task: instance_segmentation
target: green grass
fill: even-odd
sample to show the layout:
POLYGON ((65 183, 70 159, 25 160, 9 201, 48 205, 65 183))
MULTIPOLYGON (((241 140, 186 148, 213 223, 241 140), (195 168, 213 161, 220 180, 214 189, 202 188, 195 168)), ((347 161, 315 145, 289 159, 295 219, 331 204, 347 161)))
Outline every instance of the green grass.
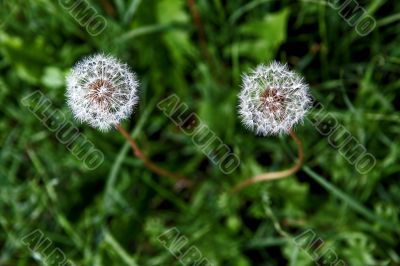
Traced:
POLYGON ((322 2, 298 1, 224 1, 220 0, 196 1, 206 36, 205 46, 201 42, 187 2, 183 0, 116 0, 90 1, 97 13, 107 19, 107 29, 94 38, 55 0, 0 1, 0 265, 58 265, 37 254, 47 255, 58 247, 75 265, 183 265, 157 238, 168 230, 175 227, 188 242, 183 251, 194 245, 212 265, 316 265, 310 256, 316 249, 307 250, 295 244, 295 237, 311 230, 348 265, 400 265, 400 183, 399 179, 400 85, 400 6, 397 1, 377 0, 358 2, 377 20, 377 28, 363 38, 334 10, 322 2), (255 185, 233 195, 229 190, 240 181, 262 172, 284 169, 294 163, 297 148, 289 136, 258 138, 242 127, 237 115, 237 95, 240 89, 241 75, 257 65, 274 59, 285 62, 302 74, 310 85, 313 98, 325 106, 322 115, 331 114, 377 159, 376 165, 367 175, 359 174, 311 123, 322 116, 315 110, 309 113, 309 120, 295 128, 305 148, 305 165, 297 174, 286 179, 255 185), (65 76, 79 58, 97 52, 109 53, 128 63, 141 79, 140 103, 130 120, 124 123, 145 153, 164 168, 184 174, 195 182, 195 188, 180 191, 171 180, 150 173, 133 154, 125 140, 116 132, 103 133, 74 121, 65 103, 65 76), (240 167, 230 175, 223 174, 157 106, 158 102, 175 92, 241 160, 240 167), (61 110, 68 118, 105 156, 104 163, 94 171, 88 170, 20 101, 37 89, 52 101, 52 108, 61 110), (47 250, 42 246, 33 254, 21 239, 38 229, 53 244, 47 250))

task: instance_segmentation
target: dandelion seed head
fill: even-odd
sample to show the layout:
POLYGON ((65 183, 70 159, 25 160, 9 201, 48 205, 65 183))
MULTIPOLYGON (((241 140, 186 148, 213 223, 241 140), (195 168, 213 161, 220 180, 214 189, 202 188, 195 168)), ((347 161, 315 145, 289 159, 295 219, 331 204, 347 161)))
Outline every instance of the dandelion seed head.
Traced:
POLYGON ((110 56, 102 54, 97 54, 83 59, 76 64, 67 78, 67 93, 66 91, 67 102, 72 111, 74 116, 78 121, 87 123, 93 127, 103 131, 107 131, 117 125, 123 120, 129 117, 138 101, 137 93, 139 84, 135 74, 131 71, 127 65, 110 56))
POLYGON ((275 61, 268 65, 260 65, 248 75, 243 76, 242 90, 239 94, 239 114, 245 127, 253 131, 258 135, 266 136, 271 135, 287 134, 294 126, 303 120, 307 112, 311 106, 311 100, 308 86, 298 74, 292 71, 286 66, 275 61))

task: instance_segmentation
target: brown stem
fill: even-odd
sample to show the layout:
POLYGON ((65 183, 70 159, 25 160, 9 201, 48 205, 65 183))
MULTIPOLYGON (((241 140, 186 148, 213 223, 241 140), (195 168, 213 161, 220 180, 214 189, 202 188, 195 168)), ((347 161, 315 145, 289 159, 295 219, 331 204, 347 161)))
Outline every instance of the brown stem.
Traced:
POLYGON ((127 131, 120 125, 115 126, 119 131, 129 143, 131 146, 136 156, 143 161, 144 165, 150 170, 158 175, 168 177, 174 180, 181 182, 181 186, 188 187, 192 186, 192 182, 183 176, 173 173, 159 167, 143 154, 137 144, 127 131))
POLYGON ((203 25, 200 14, 198 11, 195 1, 196 0, 187 0, 187 3, 189 7, 195 25, 198 33, 198 36, 201 50, 206 60, 210 63, 210 57, 208 53, 207 46, 207 41, 203 25))
POLYGON ((101 0, 101 4, 105 10, 108 16, 113 17, 115 17, 115 11, 113 5, 107 0, 101 0))
POLYGON ((243 189, 253 184, 264 181, 268 181, 287 177, 297 172, 301 167, 303 163, 304 157, 303 150, 303 146, 301 141, 295 133, 291 130, 290 135, 297 145, 298 147, 298 158, 296 163, 291 168, 284 170, 275 172, 271 172, 258 175, 244 181, 240 183, 236 186, 234 187, 233 192, 238 192, 243 189))

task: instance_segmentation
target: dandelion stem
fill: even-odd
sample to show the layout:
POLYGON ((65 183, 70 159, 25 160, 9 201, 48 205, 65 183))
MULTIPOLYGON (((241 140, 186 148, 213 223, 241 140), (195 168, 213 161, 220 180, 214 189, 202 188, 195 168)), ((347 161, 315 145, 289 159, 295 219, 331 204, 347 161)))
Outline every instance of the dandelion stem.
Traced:
POLYGON ((142 160, 144 164, 148 169, 157 174, 161 176, 164 176, 179 182, 183 187, 190 187, 192 186, 192 182, 185 177, 168 171, 157 166, 157 165, 144 155, 135 141, 130 135, 121 125, 117 125, 116 127, 126 140, 128 141, 134 152, 135 156, 142 160))
POLYGON ((291 129, 290 131, 290 135, 297 145, 298 147, 298 155, 297 162, 290 168, 285 170, 274 172, 265 173, 255 176, 240 183, 236 186, 234 187, 233 192, 236 193, 245 188, 256 183, 266 181, 274 180, 284 178, 294 174, 295 173, 300 169, 303 163, 304 158, 303 147, 301 140, 298 137, 291 129))

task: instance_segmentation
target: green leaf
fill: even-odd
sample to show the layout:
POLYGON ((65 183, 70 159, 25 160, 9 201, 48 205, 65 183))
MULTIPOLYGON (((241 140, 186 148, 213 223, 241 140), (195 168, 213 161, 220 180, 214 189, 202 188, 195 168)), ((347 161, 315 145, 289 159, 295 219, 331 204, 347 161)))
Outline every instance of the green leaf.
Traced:
POLYGON ((58 68, 54 67, 46 67, 44 71, 44 75, 42 77, 42 84, 47 87, 50 88, 56 89, 62 87, 64 84, 64 75, 62 71, 58 68))
POLYGON ((286 8, 276 13, 268 14, 260 21, 249 22, 239 27, 238 31, 241 40, 234 43, 230 46, 228 52, 237 51, 239 55, 253 58, 260 61, 272 60, 281 44, 286 40, 287 34, 287 26, 289 15, 289 9, 286 8))

